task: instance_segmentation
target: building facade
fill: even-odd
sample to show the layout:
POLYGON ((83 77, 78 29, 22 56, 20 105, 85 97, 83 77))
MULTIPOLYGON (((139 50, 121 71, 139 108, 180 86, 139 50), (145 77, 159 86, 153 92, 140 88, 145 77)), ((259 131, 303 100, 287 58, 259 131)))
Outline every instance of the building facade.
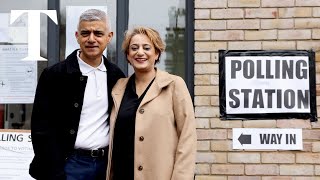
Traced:
POLYGON ((316 54, 316 84, 317 104, 319 105, 319 76, 320 24, 320 0, 285 0, 281 1, 273 0, 195 0, 195 57, 194 70, 195 94, 194 101, 197 120, 198 144, 198 149, 195 179, 200 180, 306 180, 320 179, 320 127, 318 122, 311 122, 307 119, 281 119, 253 120, 221 120, 219 109, 219 61, 218 50, 222 49, 231 50, 308 50, 313 49, 316 54), (303 150, 233 150, 232 145, 232 128, 302 128, 303 150))

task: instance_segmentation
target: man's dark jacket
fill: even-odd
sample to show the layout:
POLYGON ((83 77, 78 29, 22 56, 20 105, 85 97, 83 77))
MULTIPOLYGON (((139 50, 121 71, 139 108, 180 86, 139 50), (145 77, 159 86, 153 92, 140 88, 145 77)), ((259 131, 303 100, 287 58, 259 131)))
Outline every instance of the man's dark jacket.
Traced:
MULTIPOLYGON (((67 59, 52 66, 45 69, 42 73, 38 82, 33 108, 31 120, 31 133, 34 152, 35 156, 30 166, 29 172, 32 177, 42 180, 56 180, 65 179, 64 166, 66 159, 70 154, 73 151, 78 129, 86 84, 87 82, 87 76, 83 76, 80 70, 77 58, 77 50, 75 50, 67 59)), ((119 78, 125 77, 122 71, 116 66, 103 57, 106 68, 109 106, 109 113, 110 113, 113 103, 111 95, 111 90, 119 78)))

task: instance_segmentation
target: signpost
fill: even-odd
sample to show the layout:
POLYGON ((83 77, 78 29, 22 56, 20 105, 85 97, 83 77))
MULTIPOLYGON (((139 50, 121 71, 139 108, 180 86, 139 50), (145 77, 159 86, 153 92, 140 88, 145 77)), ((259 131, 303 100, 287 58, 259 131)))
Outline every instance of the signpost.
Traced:
POLYGON ((233 128, 233 149, 264 149, 287 150, 303 150, 302 135, 302 129, 278 129, 256 128, 233 128))
POLYGON ((317 121, 316 102, 315 69, 314 52, 301 50, 289 51, 255 51, 219 50, 219 68, 220 72, 219 81, 220 109, 220 115, 222 119, 290 119, 294 118, 301 119, 309 119, 312 121, 317 121))

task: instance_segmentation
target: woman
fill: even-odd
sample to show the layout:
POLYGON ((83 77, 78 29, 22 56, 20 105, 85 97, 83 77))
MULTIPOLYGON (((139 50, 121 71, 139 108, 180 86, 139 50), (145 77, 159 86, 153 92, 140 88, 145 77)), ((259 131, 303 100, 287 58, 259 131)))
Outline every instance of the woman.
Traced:
POLYGON ((130 31, 126 31, 125 38, 122 47, 127 57, 129 64, 134 68, 134 74, 128 78, 120 79, 114 87, 112 93, 114 105, 110 118, 110 137, 112 141, 110 144, 108 174, 109 180, 191 180, 194 176, 194 172, 196 148, 196 133, 194 112, 191 98, 185 83, 182 78, 157 69, 155 65, 159 60, 161 53, 165 48, 164 44, 160 37, 158 32, 153 29, 145 27, 138 27, 130 31))

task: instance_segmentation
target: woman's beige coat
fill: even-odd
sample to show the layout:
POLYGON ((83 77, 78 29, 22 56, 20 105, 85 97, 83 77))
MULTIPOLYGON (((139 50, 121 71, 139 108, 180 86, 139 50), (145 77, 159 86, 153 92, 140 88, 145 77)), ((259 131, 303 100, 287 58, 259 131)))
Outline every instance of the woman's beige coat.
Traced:
MULTIPOLYGON (((197 143, 195 122, 194 111, 192 101, 184 80, 178 76, 172 75, 166 72, 157 69, 156 78, 143 99, 136 113, 134 159, 134 180, 192 180, 194 176, 195 159, 197 143)), ((112 92, 112 96, 114 101, 114 106, 110 118, 110 142, 109 157, 107 175, 107 179, 111 179, 112 169, 111 165, 114 130, 115 122, 122 98, 129 78, 120 79, 114 87, 112 92)))

